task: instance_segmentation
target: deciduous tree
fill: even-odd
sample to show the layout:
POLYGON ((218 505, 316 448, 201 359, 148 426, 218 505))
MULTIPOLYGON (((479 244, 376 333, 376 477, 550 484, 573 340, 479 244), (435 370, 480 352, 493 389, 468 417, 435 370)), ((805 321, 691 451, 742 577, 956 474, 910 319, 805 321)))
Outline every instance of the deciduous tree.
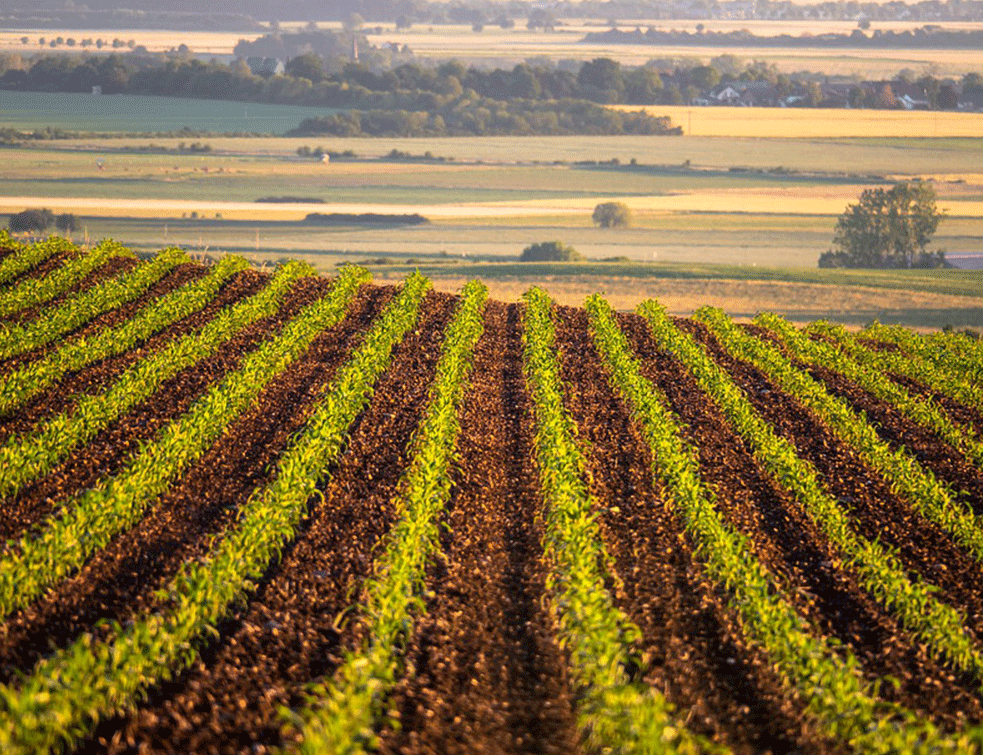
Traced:
POLYGON ((929 184, 920 181, 899 183, 889 189, 879 188, 865 190, 857 203, 849 205, 837 221, 833 243, 835 248, 823 254, 818 262, 821 267, 890 268, 920 268, 945 266, 944 251, 928 252, 927 246, 945 214, 937 208, 935 191, 929 184))

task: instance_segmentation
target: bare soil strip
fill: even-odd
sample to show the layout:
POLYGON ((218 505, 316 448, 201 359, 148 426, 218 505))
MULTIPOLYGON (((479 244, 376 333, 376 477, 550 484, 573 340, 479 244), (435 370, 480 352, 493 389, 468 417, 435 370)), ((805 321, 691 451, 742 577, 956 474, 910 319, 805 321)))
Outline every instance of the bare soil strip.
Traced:
POLYGON ((152 437, 164 425, 189 409, 192 403, 213 383, 237 367, 243 355, 254 348, 265 338, 274 337, 284 323, 306 305, 323 295, 330 283, 328 279, 308 278, 296 282, 276 315, 250 325, 229 341, 214 355, 183 371, 163 384, 158 392, 100 433, 85 447, 76 451, 72 456, 46 476, 25 486, 17 496, 5 502, 6 515, 0 522, 0 536, 7 538, 18 537, 24 530, 50 514, 59 501, 70 495, 93 485, 102 477, 114 473, 131 454, 137 451, 141 442, 152 437))
POLYGON ((353 602, 352 588, 367 576, 376 542, 388 530, 394 515, 390 503, 407 460, 408 443, 419 419, 436 365, 443 330, 453 313, 454 297, 431 293, 424 303, 424 313, 418 328, 394 352, 394 362, 380 382, 368 410, 357 422, 348 448, 324 491, 324 502, 315 502, 305 532, 285 553, 248 605, 221 627, 222 636, 185 674, 153 691, 148 701, 130 716, 105 721, 83 749, 87 752, 236 753, 265 752, 281 744, 281 720, 276 709, 282 705, 301 706, 304 685, 332 671, 349 639, 335 617, 353 602))
MULTIPOLYGON (((983 624, 983 591, 976 576, 979 567, 940 530, 918 517, 875 472, 866 467, 850 448, 836 439, 823 424, 793 398, 774 386, 764 375, 746 363, 730 358, 701 323, 677 320, 677 324, 700 340, 716 362, 743 388, 752 404, 779 433, 795 445, 800 455, 814 465, 828 490, 852 513, 858 533, 894 548, 905 567, 919 573, 941 588, 938 598, 966 612, 969 631, 978 637, 983 624)), ((983 718, 983 704, 972 680, 955 675, 927 658, 923 650, 872 603, 869 609, 871 618, 877 620, 870 634, 855 634, 841 615, 823 606, 820 626, 850 645, 868 672, 878 675, 890 674, 900 682, 899 688, 883 687, 885 697, 922 710, 947 727, 960 727, 968 720, 977 721, 983 718)), ((805 595, 819 607, 830 598, 805 585, 805 595)), ((846 574, 858 604, 870 602, 846 574)))
POLYGON ((474 369, 461 420, 458 472, 442 546, 446 558, 428 574, 428 588, 434 593, 405 654, 410 673, 399 682, 392 706, 400 715, 400 731, 386 731, 381 752, 406 754, 444 753, 448 755, 534 753, 575 753, 577 748, 572 695, 567 685, 565 658, 552 638, 552 623, 542 601, 545 589, 540 513, 543 503, 533 459, 531 410, 522 371, 521 307, 490 302, 485 317, 485 332, 476 349, 474 369))

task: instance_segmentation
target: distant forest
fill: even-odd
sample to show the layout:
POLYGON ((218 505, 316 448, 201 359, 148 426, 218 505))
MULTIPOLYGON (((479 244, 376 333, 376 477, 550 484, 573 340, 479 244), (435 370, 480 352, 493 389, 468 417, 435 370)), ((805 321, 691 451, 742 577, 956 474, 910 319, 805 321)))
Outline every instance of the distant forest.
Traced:
POLYGON ((256 75, 242 58, 230 64, 179 57, 168 59, 134 54, 99 56, 45 55, 0 72, 0 88, 26 91, 87 92, 98 86, 103 94, 137 94, 313 106, 344 111, 303 122, 297 133, 316 134, 391 136, 565 134, 680 134, 667 118, 612 110, 595 103, 617 101, 618 92, 606 93, 601 88, 632 82, 635 87, 661 87, 660 74, 648 68, 622 76, 620 65, 612 61, 585 63, 578 73, 522 64, 510 70, 485 71, 453 61, 434 68, 407 62, 385 70, 374 70, 366 63, 333 59, 327 71, 324 59, 314 53, 291 57, 282 75, 256 75))
POLYGON ((789 0, 647 0, 558 0, 547 5, 531 0, 451 0, 447 3, 424 0, 233 0, 212 0, 204 10, 201 3, 188 0, 126 0, 122 3, 102 0, 73 4, 60 0, 6 0, 0 13, 0 25, 43 28, 142 28, 193 29, 245 31, 276 20, 342 21, 356 13, 368 22, 385 23, 403 22, 426 24, 456 23, 475 24, 514 23, 514 19, 527 19, 538 13, 554 19, 544 26, 558 25, 561 18, 632 19, 760 19, 793 20, 820 19, 935 22, 983 20, 983 0, 933 0, 878 2, 852 0, 800 3, 789 0))

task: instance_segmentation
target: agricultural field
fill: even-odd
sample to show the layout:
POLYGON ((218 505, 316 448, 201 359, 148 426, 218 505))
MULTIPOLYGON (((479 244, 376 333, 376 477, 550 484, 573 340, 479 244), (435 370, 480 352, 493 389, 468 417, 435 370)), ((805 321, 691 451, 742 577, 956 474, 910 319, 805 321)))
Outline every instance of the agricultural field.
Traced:
MULTIPOLYGON (((836 217, 867 188, 916 177, 933 181, 947 216, 934 240, 959 267, 978 267, 983 256, 983 158, 979 137, 906 138, 904 121, 885 122, 881 137, 795 137, 771 123, 766 135, 755 137, 725 135, 760 120, 761 112, 719 108, 745 118, 714 124, 718 135, 670 137, 492 137, 429 139, 288 139, 280 137, 94 138, 46 141, 4 151, 5 170, 0 178, 0 216, 38 206, 82 217, 81 238, 111 237, 146 252, 168 243, 207 253, 234 252, 259 262, 299 256, 328 273, 339 262, 386 258, 396 261, 512 261, 530 243, 557 237, 572 244, 590 261, 626 257, 633 262, 740 265, 762 267, 812 268, 831 242, 836 217), (432 222, 412 227, 315 227, 302 221, 311 212, 421 214, 432 222), (633 210, 632 228, 600 230, 590 221, 594 206, 604 201, 622 201, 633 210), (323 163, 297 157, 297 148, 319 146, 356 157, 323 163), (180 145, 205 141, 213 150, 206 154, 180 153, 180 145), (287 194, 310 202, 258 203, 257 198, 287 194), (392 160, 386 157, 394 150, 417 159, 392 160)), ((871 125, 865 111, 849 111, 852 122, 828 112, 858 135, 871 125)), ((136 108, 131 115, 152 128, 153 113, 136 108)), ((693 129, 709 109, 693 108, 693 129)), ((77 128, 96 127, 100 121, 80 119, 77 128)), ((688 110, 672 114, 688 128, 688 110)), ((811 125, 822 126, 822 120, 810 111, 811 125)))
POLYGON ((127 247, 107 241, 85 251, 60 238, 28 245, 0 236, 0 561, 0 750, 6 753, 299 752, 459 753, 730 752, 983 752, 983 587, 977 577, 983 554, 983 348, 977 337, 872 324, 859 332, 821 321, 800 328, 769 312, 741 324, 712 306, 680 319, 652 299, 631 313, 615 310, 600 294, 566 307, 535 286, 514 303, 497 302, 478 280, 441 293, 418 271, 386 284, 353 264, 326 279, 299 261, 262 273, 235 255, 202 266, 176 248, 138 259, 127 247))

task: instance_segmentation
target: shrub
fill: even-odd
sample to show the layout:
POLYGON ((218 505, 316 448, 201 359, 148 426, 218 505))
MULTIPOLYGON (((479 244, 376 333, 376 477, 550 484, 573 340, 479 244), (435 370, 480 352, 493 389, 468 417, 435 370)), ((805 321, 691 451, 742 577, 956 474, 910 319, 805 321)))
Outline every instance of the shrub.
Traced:
POLYGON ((573 247, 560 241, 549 241, 531 244, 523 250, 520 259, 522 261, 577 261, 584 258, 573 247))
POLYGON ((10 217, 8 225, 10 231, 17 232, 39 233, 45 231, 55 223, 55 215, 48 209, 29 209, 19 213, 15 214, 10 217))

